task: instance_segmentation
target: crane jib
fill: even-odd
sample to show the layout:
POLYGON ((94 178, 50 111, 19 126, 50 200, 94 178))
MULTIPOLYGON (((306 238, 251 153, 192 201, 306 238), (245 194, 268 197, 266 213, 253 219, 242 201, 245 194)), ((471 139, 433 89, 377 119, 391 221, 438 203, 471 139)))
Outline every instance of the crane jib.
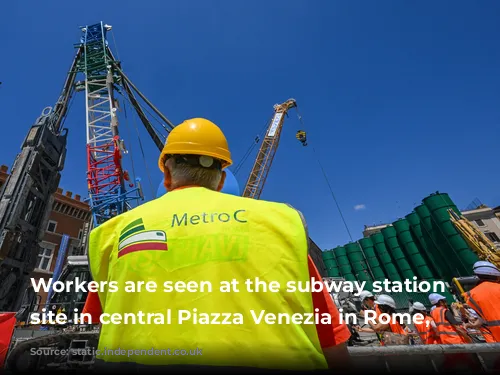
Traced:
POLYGON ((283 116, 283 112, 277 112, 274 117, 270 128, 268 133, 267 136, 272 137, 275 135, 278 128, 280 122, 283 116))

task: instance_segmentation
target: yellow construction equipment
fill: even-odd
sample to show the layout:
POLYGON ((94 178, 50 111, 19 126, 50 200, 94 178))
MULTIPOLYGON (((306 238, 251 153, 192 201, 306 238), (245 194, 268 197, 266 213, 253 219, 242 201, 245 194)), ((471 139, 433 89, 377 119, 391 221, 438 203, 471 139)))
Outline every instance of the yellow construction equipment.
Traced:
POLYGON ((459 215, 451 209, 448 209, 451 221, 455 227, 462 235, 470 247, 478 256, 482 260, 488 261, 494 264, 495 266, 500 268, 500 255, 499 255, 495 245, 478 229, 467 219, 463 215, 459 215))

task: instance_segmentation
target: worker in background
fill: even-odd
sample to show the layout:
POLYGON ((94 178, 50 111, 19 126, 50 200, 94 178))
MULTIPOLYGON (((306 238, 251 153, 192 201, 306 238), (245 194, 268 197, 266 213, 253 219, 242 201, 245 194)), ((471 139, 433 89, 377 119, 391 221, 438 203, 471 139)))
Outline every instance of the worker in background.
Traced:
POLYGON ((474 264, 473 269, 474 274, 479 278, 479 283, 471 291, 464 293, 465 302, 477 313, 478 317, 475 321, 466 323, 466 328, 473 328, 481 330, 487 343, 496 342, 500 342, 500 271, 496 266, 489 262, 485 261, 479 261, 474 264))
POLYGON ((376 310, 378 314, 379 312, 378 307, 375 303, 375 296, 369 291, 363 291, 359 294, 359 298, 361 302, 361 315, 364 315, 364 311, 367 310, 376 310))
MULTIPOLYGON (((389 332, 394 333, 398 335, 402 335, 407 336, 407 333, 404 328, 405 328, 403 321, 398 317, 395 318, 396 308, 396 304, 393 298, 388 295, 382 294, 377 297, 375 304, 378 305, 380 311, 379 318, 381 314, 387 314, 391 316, 389 323, 384 323, 379 321, 375 324, 368 320, 368 323, 374 331, 383 335, 385 332, 389 332)), ((384 345, 384 341, 382 341, 381 345, 384 345)))
POLYGON ((413 302, 412 309, 414 314, 420 313, 424 316, 424 320, 420 323, 413 323, 416 329, 420 338, 422 344, 427 345, 440 343, 439 336, 437 332, 437 327, 434 321, 431 316, 427 313, 427 309, 422 303, 418 302, 413 302))
MULTIPOLYGON (((245 280, 278 281, 282 287, 289 281, 306 283, 312 278, 323 280, 308 254, 309 241, 305 222, 301 214, 289 205, 246 198, 221 193, 225 178, 225 168, 233 163, 226 139, 220 128, 206 119, 196 118, 185 121, 171 131, 158 161, 160 170, 164 173, 164 185, 169 193, 109 220, 91 231, 89 242, 89 262, 94 281, 118 281, 119 292, 99 292, 99 303, 86 308, 97 315, 102 305, 102 312, 109 314, 141 311, 146 314, 171 311, 171 323, 158 325, 102 324, 98 349, 146 350, 172 348, 190 351, 202 350, 203 355, 97 355, 97 363, 108 365, 112 362, 134 362, 137 371, 142 365, 207 365, 210 371, 214 366, 306 370, 333 368, 346 369, 349 359, 346 343, 351 335, 345 323, 340 323, 339 313, 327 290, 311 293, 287 293, 283 287, 277 292, 249 292, 245 286, 245 280), (331 316, 331 323, 301 325, 254 323, 250 310, 258 316, 264 309, 266 314, 290 314, 323 313, 331 316), (214 288, 188 292, 163 292, 164 281, 209 281, 214 288), (160 286, 156 292, 124 293, 122 288, 125 282, 130 281, 153 281, 160 286), (193 314, 203 314, 231 313, 230 324, 195 324, 193 314), (220 282, 238 280, 239 294, 219 290, 220 282), (184 310, 192 316, 179 324, 179 310, 184 310), (243 320, 235 320, 235 314, 241 314, 243 320)), ((226 318, 220 314, 219 323, 226 318)))
POLYGON ((431 293, 429 296, 429 301, 436 308, 431 311, 431 316, 436 324, 439 337, 441 344, 464 344, 472 342, 465 330, 461 327, 461 323, 456 320, 452 312, 448 308, 446 300, 446 297, 436 293, 431 293))
MULTIPOLYGON (((375 296, 369 291, 363 291, 359 294, 359 298, 361 302, 360 315, 364 317, 365 317, 365 312, 366 310, 375 311, 377 317, 380 313, 380 309, 379 311, 378 305, 375 304, 375 296)), ((356 328, 358 332, 366 332, 373 333, 374 331, 370 328, 363 328, 358 325, 356 328)))

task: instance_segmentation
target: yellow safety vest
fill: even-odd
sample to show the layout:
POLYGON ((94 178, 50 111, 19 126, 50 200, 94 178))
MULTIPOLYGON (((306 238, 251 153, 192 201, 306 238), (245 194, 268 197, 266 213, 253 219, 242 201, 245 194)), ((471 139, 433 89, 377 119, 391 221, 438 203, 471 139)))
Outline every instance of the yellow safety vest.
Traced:
POLYGON ((201 187, 173 191, 108 221, 91 231, 89 243, 89 257, 91 272, 95 282, 117 282, 117 291, 99 292, 104 322, 111 321, 111 314, 121 313, 122 324, 102 324, 97 357, 109 362, 131 362, 154 365, 171 364, 187 364, 307 370, 328 368, 320 343, 315 324, 294 324, 293 315, 299 313, 303 316, 315 313, 311 293, 286 292, 287 281, 310 281, 308 266, 308 235, 300 213, 285 204, 262 201, 215 192, 201 187), (268 283, 278 281, 281 287, 279 292, 248 292, 244 280, 257 278, 268 283), (128 292, 124 290, 127 281, 153 281, 158 287, 156 292, 138 292, 128 292), (266 324, 266 317, 258 325, 254 319, 258 319, 262 311, 276 315, 285 313, 292 317, 291 324, 266 324), (225 292, 220 290, 221 282, 237 280, 239 292, 225 292), (186 282, 185 291, 172 291, 164 282, 186 282), (126 313, 133 313, 137 318, 140 311, 144 313, 143 324, 130 320, 125 324, 126 313), (165 324, 155 324, 154 318, 147 322, 147 313, 161 313, 165 324), (193 292, 186 290, 196 287, 189 281, 198 283, 198 290, 193 292), (201 281, 209 281, 212 287, 210 292, 208 284, 201 285, 201 281))

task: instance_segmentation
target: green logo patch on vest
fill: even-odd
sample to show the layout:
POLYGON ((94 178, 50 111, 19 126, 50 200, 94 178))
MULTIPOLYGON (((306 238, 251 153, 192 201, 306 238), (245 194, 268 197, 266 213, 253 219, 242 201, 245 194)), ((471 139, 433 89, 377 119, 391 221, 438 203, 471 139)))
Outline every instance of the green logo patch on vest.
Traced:
POLYGON ((162 250, 164 251, 168 250, 166 234, 164 231, 156 230, 146 230, 142 218, 140 218, 128 224, 120 233, 118 251, 118 258, 130 253, 140 251, 162 250))

